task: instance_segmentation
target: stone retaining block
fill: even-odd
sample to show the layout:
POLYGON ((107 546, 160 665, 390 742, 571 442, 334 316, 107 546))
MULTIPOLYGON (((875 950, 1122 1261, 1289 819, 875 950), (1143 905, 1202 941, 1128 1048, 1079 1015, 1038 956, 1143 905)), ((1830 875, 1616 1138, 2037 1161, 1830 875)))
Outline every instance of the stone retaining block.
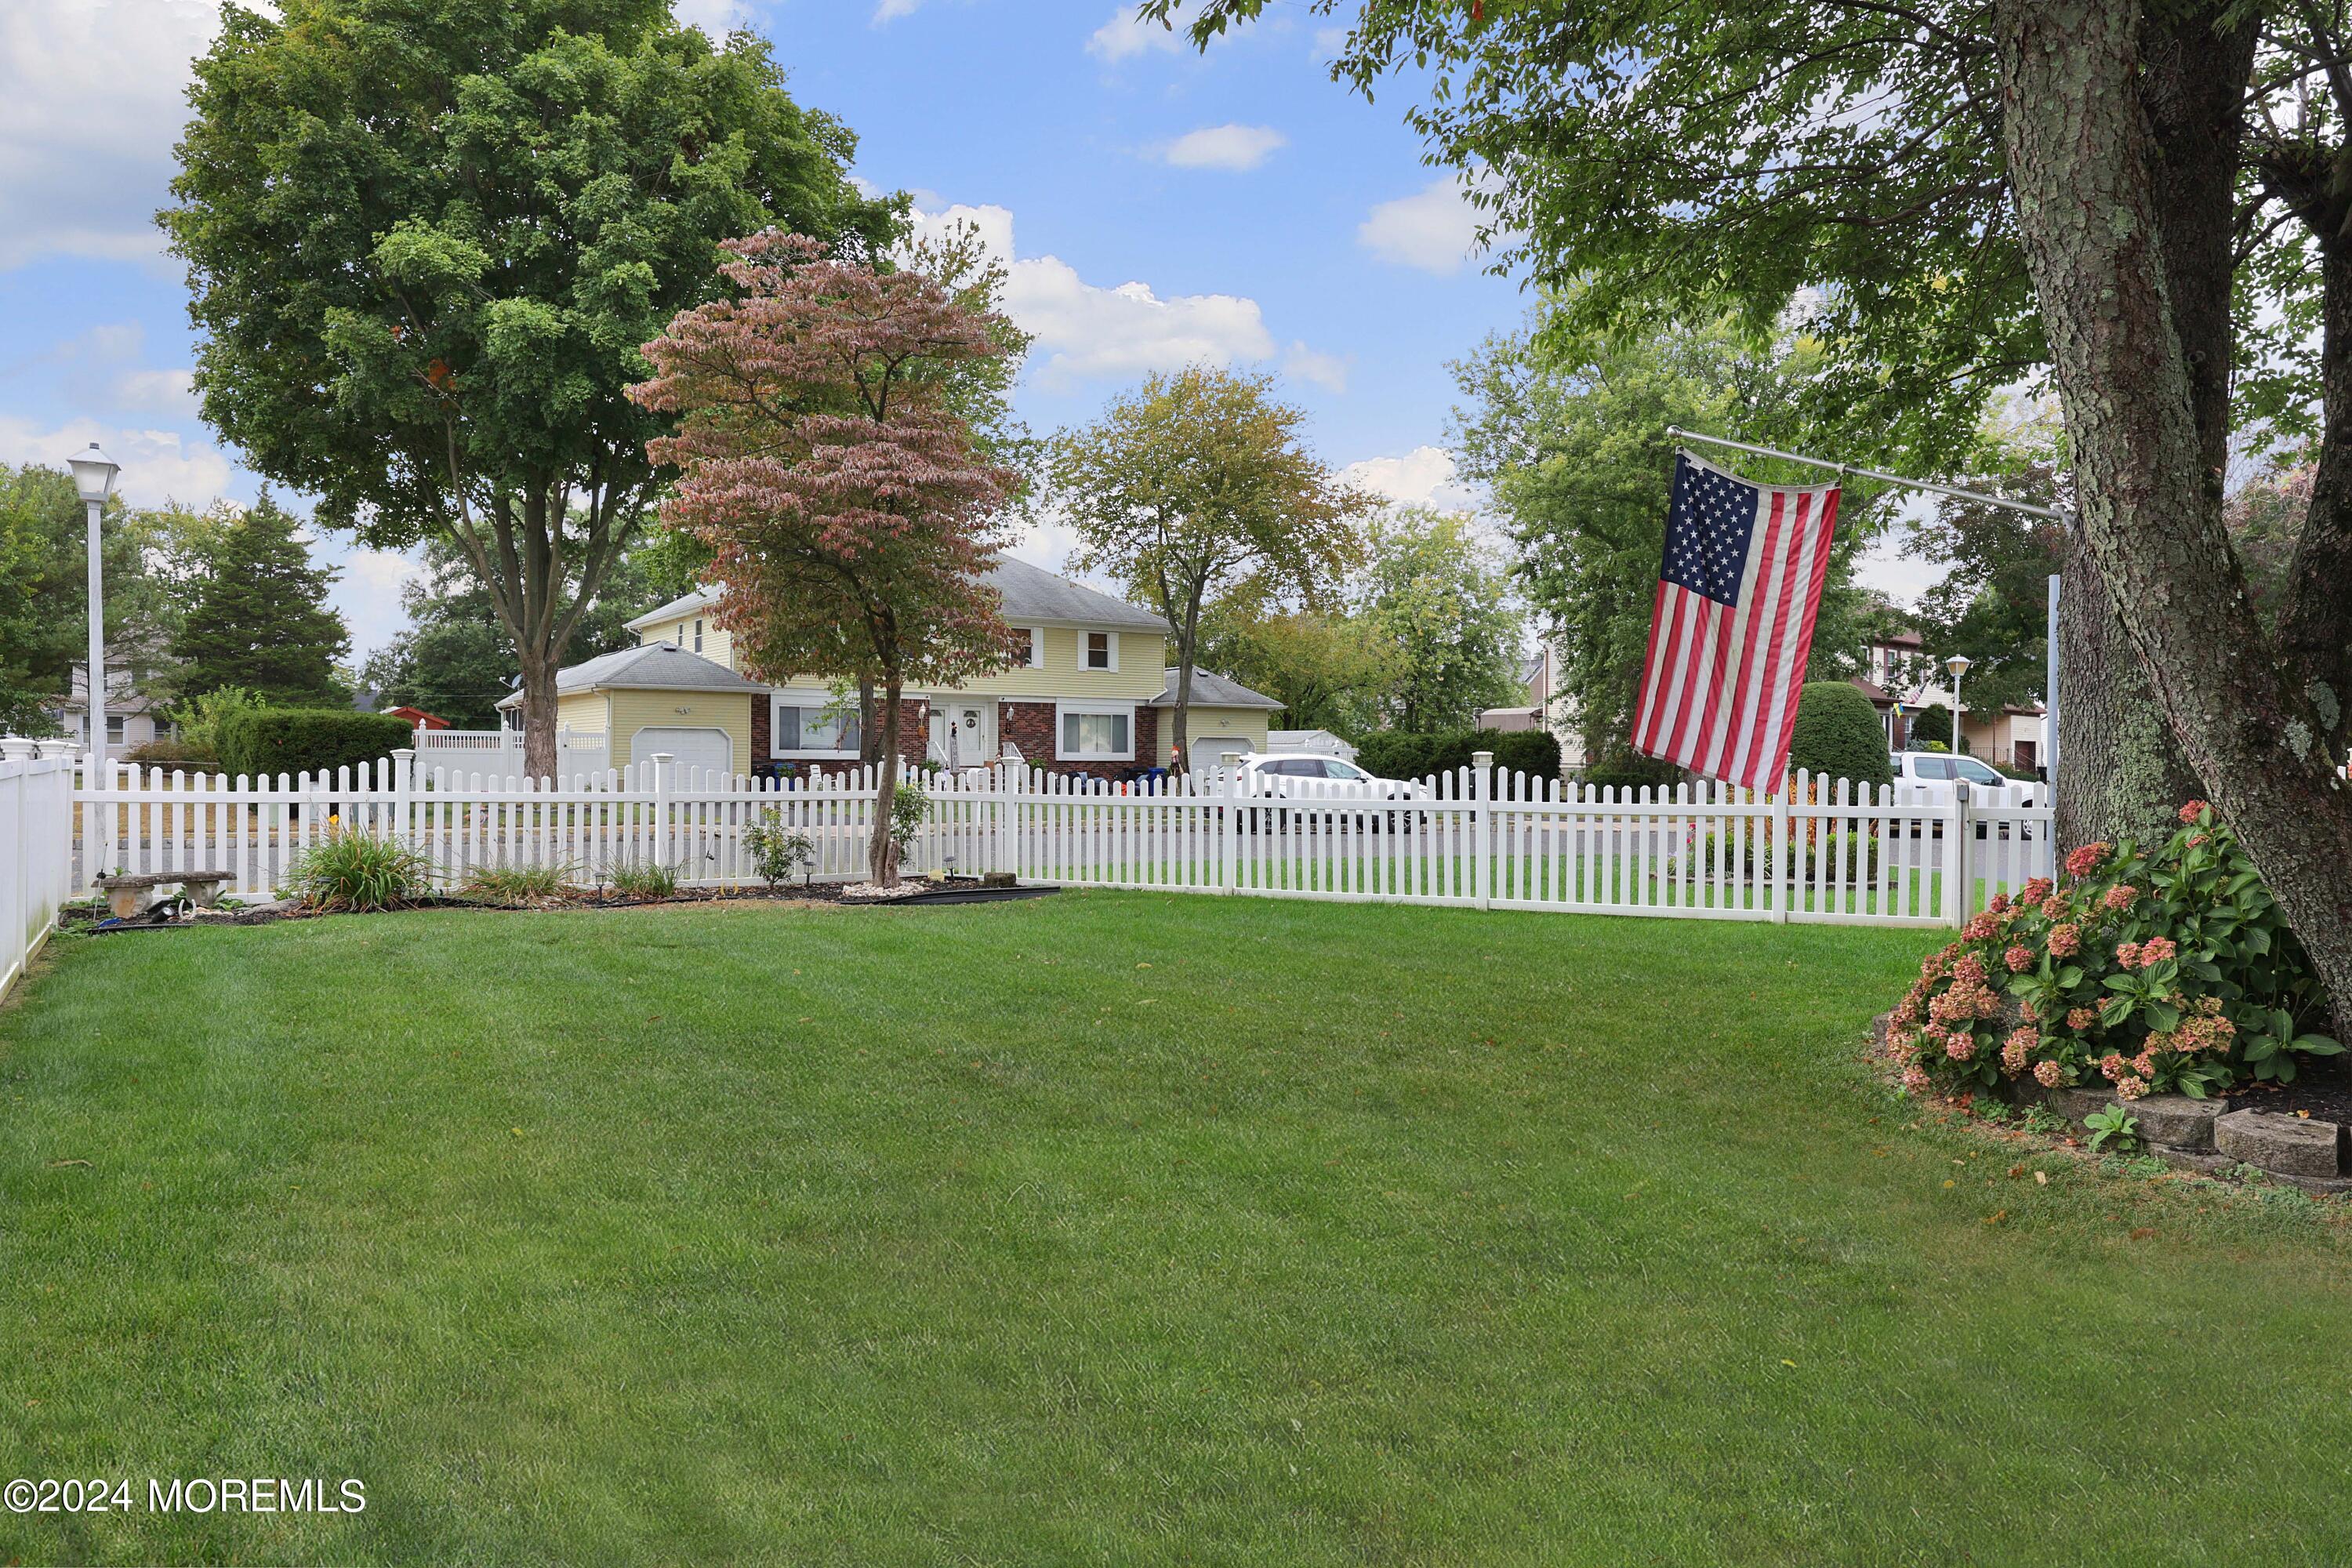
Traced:
POLYGON ((2212 1123, 2214 1146, 2222 1153, 2284 1177, 2333 1178, 2340 1173, 2339 1147, 2343 1139, 2342 1128, 2336 1123, 2251 1110, 2229 1112, 2212 1123))

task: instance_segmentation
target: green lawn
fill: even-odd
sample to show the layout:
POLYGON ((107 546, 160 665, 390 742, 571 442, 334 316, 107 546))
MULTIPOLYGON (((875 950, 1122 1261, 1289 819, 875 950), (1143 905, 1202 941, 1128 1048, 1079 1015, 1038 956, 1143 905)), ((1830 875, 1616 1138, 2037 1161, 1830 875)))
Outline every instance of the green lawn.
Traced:
POLYGON ((69 942, 0 1025, 0 1478, 146 1477, 313 1476, 364 1481, 363 1514, 0 1519, 0 1562, 439 1562, 1800 1563, 2310 1563, 2352 1560, 2352 1250, 2332 1211, 2294 1197, 2106 1175, 2057 1156, 2039 1186, 1989 1143, 1910 1119, 1857 1060, 1864 1021, 1901 988, 1929 938, 1912 933, 1108 894, 1012 905, 874 912, 742 907, 550 915, 418 914, 69 942))

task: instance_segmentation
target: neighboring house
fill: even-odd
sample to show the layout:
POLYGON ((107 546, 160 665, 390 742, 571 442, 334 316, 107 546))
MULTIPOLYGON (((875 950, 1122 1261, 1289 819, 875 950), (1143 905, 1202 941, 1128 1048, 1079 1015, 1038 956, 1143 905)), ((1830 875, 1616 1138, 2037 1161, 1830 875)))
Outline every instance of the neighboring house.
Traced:
MULTIPOLYGON (((165 715, 163 701, 138 689, 131 668, 110 667, 108 672, 106 710, 107 757, 116 759, 172 732, 173 728, 165 715)), ((75 667, 68 695, 43 704, 64 735, 87 750, 89 746, 87 667, 75 667)))
POLYGON ((1552 734, 1559 745, 1563 775, 1587 765, 1580 730, 1574 721, 1574 707, 1563 686, 1557 648, 1544 642, 1523 668, 1521 678, 1526 692, 1525 706, 1487 709, 1479 713, 1479 727, 1507 732, 1543 730, 1552 734))
MULTIPOLYGON (((1950 709, 1954 697, 1940 663, 1929 657, 1921 639, 1916 633, 1901 632, 1875 639, 1866 651, 1867 676, 1851 679, 1879 711, 1891 752, 1908 749, 1910 725, 1923 709, 1936 704, 1950 709)), ((2045 712, 2042 706, 2011 704, 1993 714, 1973 710, 1963 721, 1968 752, 1981 760, 2031 769, 2038 765, 2044 748, 2045 712)))
MULTIPOLYGON (((1060 773, 1119 777, 1169 763, 1173 673, 1164 663, 1165 623, 1157 615, 1009 557, 993 567, 989 581, 1003 596, 1003 616, 1019 635, 1021 656, 1013 665, 965 686, 905 693, 901 710, 902 758, 959 767, 996 762, 1012 747, 1028 764, 1060 773)), ((642 645, 563 670, 558 677, 558 725, 608 736, 612 765, 624 765, 659 752, 737 773, 771 773, 787 765, 836 768, 855 764, 861 752, 856 700, 814 676, 763 684, 742 673, 731 637, 711 616, 718 592, 701 588, 626 623, 642 645)), ((1196 671, 1190 721, 1199 761, 1265 747, 1268 718, 1281 704, 1221 677, 1196 671)), ((501 701, 502 710, 520 707, 519 693, 501 701)))
POLYGON ((385 714, 407 720, 413 727, 435 731, 451 729, 449 721, 409 705, 397 705, 382 710, 385 714))

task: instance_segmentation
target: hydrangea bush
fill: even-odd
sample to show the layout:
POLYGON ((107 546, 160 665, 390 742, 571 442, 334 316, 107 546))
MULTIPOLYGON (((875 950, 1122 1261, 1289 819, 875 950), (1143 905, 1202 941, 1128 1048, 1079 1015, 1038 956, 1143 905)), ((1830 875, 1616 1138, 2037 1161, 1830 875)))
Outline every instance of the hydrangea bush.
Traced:
POLYGON ((1966 1094, 2029 1075, 2042 1086, 2109 1083, 2125 1100, 2163 1091, 2203 1098, 2249 1079, 2291 1081, 2301 1058, 2338 1054, 2338 1043, 2311 1027, 2326 1020, 2325 1000, 2305 952, 2236 838, 2205 801, 2183 805, 2177 832, 2151 853, 2128 841, 2084 845, 2066 857, 2063 887, 2038 878, 1968 921, 1958 941, 1930 957, 1888 1024, 1887 1047, 1909 1090, 1966 1094))

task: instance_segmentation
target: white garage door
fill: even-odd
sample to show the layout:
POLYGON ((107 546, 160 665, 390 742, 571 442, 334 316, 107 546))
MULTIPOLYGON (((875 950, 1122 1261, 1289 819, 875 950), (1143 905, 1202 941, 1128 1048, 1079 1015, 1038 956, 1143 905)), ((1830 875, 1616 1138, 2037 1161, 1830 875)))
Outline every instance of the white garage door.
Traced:
POLYGON ((642 728, 633 738, 631 762, 642 763, 661 752, 670 753, 680 767, 698 767, 722 773, 732 773, 731 740, 725 731, 713 728, 642 728))

